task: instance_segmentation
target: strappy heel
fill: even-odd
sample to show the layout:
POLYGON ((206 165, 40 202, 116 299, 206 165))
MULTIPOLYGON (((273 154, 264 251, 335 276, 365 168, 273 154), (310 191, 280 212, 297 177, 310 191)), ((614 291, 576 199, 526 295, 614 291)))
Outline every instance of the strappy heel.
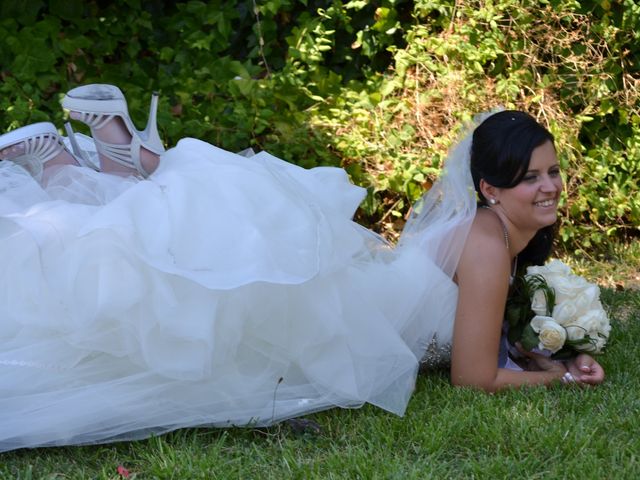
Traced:
POLYGON ((91 131, 98 153, 118 164, 135 170, 145 177, 149 175, 142 165, 140 155, 142 148, 158 155, 165 151, 157 127, 158 92, 154 92, 152 96, 148 121, 145 129, 141 131, 136 129, 129 115, 126 99, 120 89, 114 85, 93 84, 75 88, 67 92, 62 102, 63 108, 78 114, 77 120, 88 125, 91 131), (116 144, 105 142, 96 137, 96 131, 108 124, 114 117, 120 117, 131 136, 131 142, 127 144, 116 144))
POLYGON ((69 122, 63 124, 74 156, 80 165, 88 167, 99 172, 99 167, 91 157, 87 151, 80 146, 78 139, 78 135, 82 136, 86 141, 94 141, 91 138, 81 134, 76 134, 69 122))
POLYGON ((0 136, 0 159, 11 161, 19 165, 29 172, 37 180, 41 180, 45 163, 59 155, 64 151, 68 153, 81 165, 95 169, 95 167, 84 151, 78 146, 77 151, 71 152, 67 149, 55 126, 49 122, 41 122, 19 128, 0 136))

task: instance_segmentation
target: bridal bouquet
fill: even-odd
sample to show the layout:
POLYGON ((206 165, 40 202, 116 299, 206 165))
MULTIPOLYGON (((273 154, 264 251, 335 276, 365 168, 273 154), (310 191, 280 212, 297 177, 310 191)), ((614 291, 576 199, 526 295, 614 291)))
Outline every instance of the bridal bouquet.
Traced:
POLYGON ((508 339, 512 343, 519 341, 526 350, 536 349, 553 354, 557 358, 567 357, 576 352, 600 353, 606 344, 611 328, 608 317, 600 301, 600 291, 597 286, 572 273, 570 267, 558 260, 554 260, 543 266, 529 266, 525 275, 516 278, 511 295, 507 303, 506 318, 509 325, 508 339))

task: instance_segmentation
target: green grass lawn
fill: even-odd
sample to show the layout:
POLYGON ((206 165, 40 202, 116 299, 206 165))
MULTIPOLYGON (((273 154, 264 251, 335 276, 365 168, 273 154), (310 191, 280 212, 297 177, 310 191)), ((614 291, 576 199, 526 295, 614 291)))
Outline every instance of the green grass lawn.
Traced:
POLYGON ((24 450, 0 454, 0 478, 31 479, 122 479, 117 469, 120 464, 127 469, 131 479, 251 478, 262 479, 300 478, 424 479, 461 478, 525 478, 640 479, 640 349, 636 343, 640 337, 640 290, 603 290, 603 299, 611 313, 613 330, 607 352, 600 359, 607 373, 607 379, 601 387, 585 389, 573 387, 534 388, 489 395, 467 389, 451 388, 445 371, 421 375, 405 417, 400 418, 370 406, 355 410, 336 409, 307 417, 320 424, 321 432, 297 432, 285 424, 266 429, 187 429, 143 441, 99 446, 24 450))

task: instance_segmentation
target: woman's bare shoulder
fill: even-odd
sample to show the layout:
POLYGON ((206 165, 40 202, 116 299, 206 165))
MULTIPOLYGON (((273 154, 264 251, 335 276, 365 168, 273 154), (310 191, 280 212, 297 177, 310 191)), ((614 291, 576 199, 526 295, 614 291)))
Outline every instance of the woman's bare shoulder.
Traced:
POLYGON ((488 211, 479 210, 473 220, 465 248, 475 252, 476 255, 489 256, 494 258, 494 255, 501 258, 509 259, 509 253, 505 239, 503 226, 498 217, 494 214, 488 211))
POLYGON ((491 212, 479 210, 472 224, 460 261, 460 267, 473 269, 490 267, 497 268, 503 267, 509 270, 510 260, 510 255, 507 249, 502 224, 497 216, 491 212))

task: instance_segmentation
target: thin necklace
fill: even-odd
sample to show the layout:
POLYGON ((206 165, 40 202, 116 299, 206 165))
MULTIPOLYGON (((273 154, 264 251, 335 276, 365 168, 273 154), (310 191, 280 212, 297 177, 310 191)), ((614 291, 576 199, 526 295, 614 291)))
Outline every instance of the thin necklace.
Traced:
MULTIPOLYGON (((497 217, 502 227, 506 247, 508 251, 510 246, 508 229, 507 229, 506 225, 500 216, 492 209, 488 205, 484 205, 480 208, 483 208, 493 212, 497 217)), ((510 277, 510 283, 513 283, 516 273, 518 261, 518 257, 516 254, 513 264, 512 271, 510 277)))

